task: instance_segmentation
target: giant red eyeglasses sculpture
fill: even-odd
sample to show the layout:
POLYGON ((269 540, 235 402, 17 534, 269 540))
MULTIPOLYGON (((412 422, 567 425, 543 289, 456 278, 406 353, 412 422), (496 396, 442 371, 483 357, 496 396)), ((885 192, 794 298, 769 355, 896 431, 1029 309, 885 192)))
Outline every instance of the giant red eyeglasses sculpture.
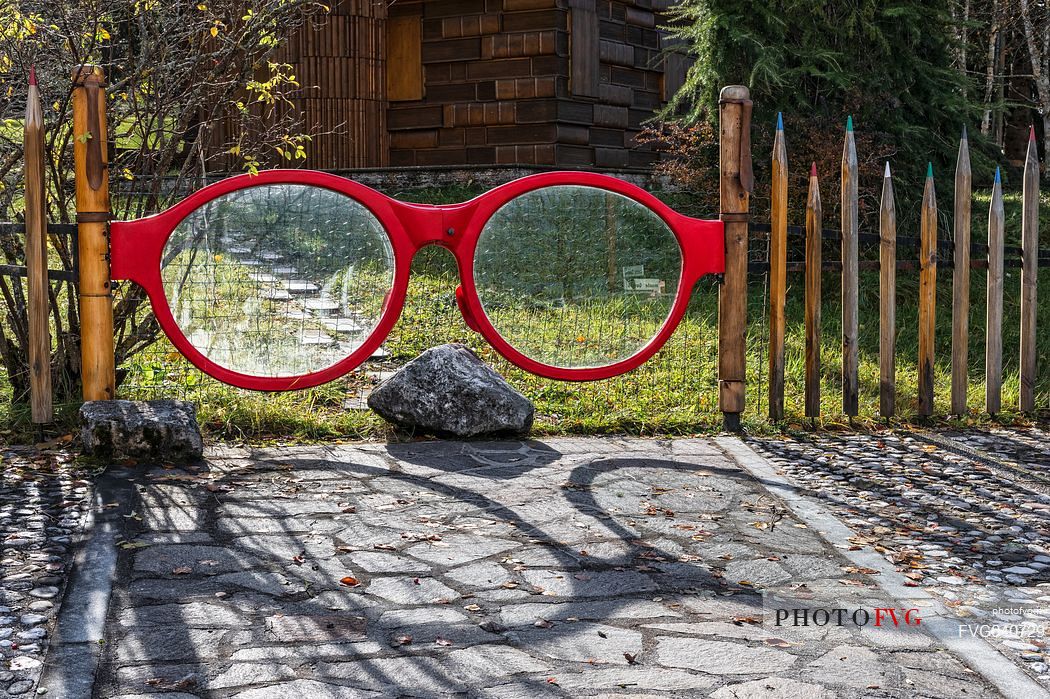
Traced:
POLYGON ((667 341, 685 313, 693 287, 702 275, 724 271, 723 223, 683 217, 640 188, 611 176, 560 171, 526 177, 496 188, 466 203, 442 206, 403 203, 345 178, 315 171, 275 170, 229 178, 201 189, 165 212, 142 219, 111 224, 111 268, 113 280, 131 280, 145 288, 161 327, 179 351, 204 372, 236 387, 272 391, 311 387, 336 378, 359 366, 377 351, 399 318, 406 296, 411 260, 422 247, 435 243, 452 251, 462 280, 455 297, 468 326, 483 335, 498 352, 522 369, 546 377, 565 380, 594 380, 615 376, 643 364, 667 341))

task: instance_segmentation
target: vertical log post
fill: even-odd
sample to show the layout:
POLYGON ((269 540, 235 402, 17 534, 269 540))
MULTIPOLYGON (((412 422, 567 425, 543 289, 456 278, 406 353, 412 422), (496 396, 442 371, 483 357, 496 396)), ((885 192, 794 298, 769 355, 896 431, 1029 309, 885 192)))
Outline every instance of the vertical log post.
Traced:
POLYGON ((997 167, 994 181, 988 219, 988 256, 985 365, 986 383, 985 409, 991 415, 997 415, 1001 409, 1002 359, 1003 272, 1004 264, 1004 209, 1000 173, 997 167))
POLYGON ((784 420, 785 344, 785 312, 786 290, 788 167, 782 116, 778 115, 772 161, 771 222, 769 262, 770 266, 769 367, 769 417, 771 421, 784 420))
POLYGON ((920 244, 920 270, 918 338, 918 414, 923 417, 933 415, 934 403, 934 347, 935 325, 937 244, 937 214, 936 197, 931 163, 928 167, 921 209, 920 244))
POLYGON ((953 279, 951 402, 951 413, 958 416, 965 415, 967 410, 968 370, 968 351, 970 291, 971 186, 972 182, 967 134, 964 126, 960 141, 955 178, 954 219, 954 256, 953 279))
POLYGON ((30 391, 32 423, 49 423, 53 420, 52 390, 50 364, 50 310, 47 274, 48 265, 44 152, 44 121, 35 71, 31 68, 24 126, 25 226, 25 259, 27 271, 28 297, 30 391))
POLYGON ((748 87, 743 86, 727 86, 720 92, 720 217, 725 227, 725 277, 719 293, 719 402, 726 430, 738 431, 745 401, 747 306, 747 285, 749 194, 753 187, 753 176, 750 153, 750 128, 751 104, 748 87))
POLYGON ((821 293, 822 271, 822 212, 816 163, 811 165, 806 210, 805 311, 805 417, 816 419, 820 417, 821 389, 821 293))
POLYGON ((880 209, 880 416, 887 418, 894 417, 896 408, 895 364, 896 316, 895 284, 896 280, 896 226, 894 193, 889 162, 886 162, 880 209))
POLYGON ((1038 270, 1038 245, 1039 163, 1033 126, 1030 133, 1023 176, 1022 233, 1021 307, 1020 330, 1020 385, 1019 408, 1022 412, 1032 412, 1035 407, 1037 292, 1038 270))
POLYGON ((842 405, 844 414, 852 418, 858 415, 859 393, 858 301, 859 267, 858 175, 858 164, 853 131, 852 116, 847 121, 841 168, 841 247, 842 269, 841 283, 842 345, 842 405))
POLYGON ((85 400, 102 400, 114 398, 115 388, 113 317, 109 259, 108 222, 110 218, 107 151, 106 100, 103 70, 95 66, 82 66, 73 73, 74 150, 79 260, 79 289, 83 396, 85 400))

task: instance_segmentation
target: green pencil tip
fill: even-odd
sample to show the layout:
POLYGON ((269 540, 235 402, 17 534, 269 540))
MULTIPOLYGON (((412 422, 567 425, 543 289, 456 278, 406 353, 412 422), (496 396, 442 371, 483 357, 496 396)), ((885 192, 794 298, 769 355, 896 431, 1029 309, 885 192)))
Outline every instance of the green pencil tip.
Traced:
POLYGON ((932 178, 933 176, 932 162, 929 162, 926 177, 928 178, 932 178))
POLYGON ((853 131, 853 122, 852 117, 850 114, 847 118, 846 129, 849 133, 853 131))

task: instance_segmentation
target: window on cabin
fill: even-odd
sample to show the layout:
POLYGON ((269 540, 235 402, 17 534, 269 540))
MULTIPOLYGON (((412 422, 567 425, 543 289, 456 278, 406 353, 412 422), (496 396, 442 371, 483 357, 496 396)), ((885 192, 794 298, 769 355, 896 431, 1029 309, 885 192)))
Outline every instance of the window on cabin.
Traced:
POLYGON ((392 102, 422 100, 424 95, 423 70, 421 55, 422 34, 420 14, 390 17, 387 21, 387 34, 386 79, 387 99, 392 102))

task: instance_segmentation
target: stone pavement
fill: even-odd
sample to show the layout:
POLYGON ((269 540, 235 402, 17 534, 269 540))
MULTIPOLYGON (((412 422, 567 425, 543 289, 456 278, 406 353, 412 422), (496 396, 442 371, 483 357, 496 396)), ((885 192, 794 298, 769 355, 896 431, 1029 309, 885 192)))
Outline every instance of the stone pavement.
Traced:
MULTIPOLYGON (((252 699, 363 697, 660 697, 997 697, 1000 693, 918 625, 775 625, 776 609, 894 610, 905 613, 877 584, 878 571, 851 563, 787 509, 714 440, 554 439, 528 442, 436 442, 258 449, 215 448, 201 467, 112 470, 108 478, 133 482, 134 496, 121 504, 124 534, 93 696, 102 699, 221 697, 252 699)), ((73 696, 60 687, 43 686, 53 696, 73 696)))

